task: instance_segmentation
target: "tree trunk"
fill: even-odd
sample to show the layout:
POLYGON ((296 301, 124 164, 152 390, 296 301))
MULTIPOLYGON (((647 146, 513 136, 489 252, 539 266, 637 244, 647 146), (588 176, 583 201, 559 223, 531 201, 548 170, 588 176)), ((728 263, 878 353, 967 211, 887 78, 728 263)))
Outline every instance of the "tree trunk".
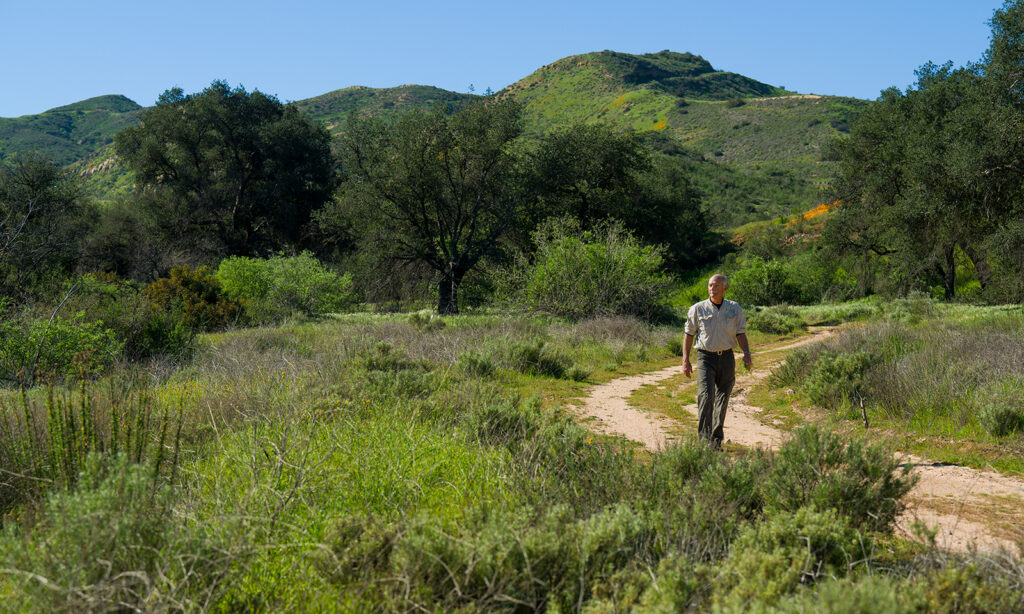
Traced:
POLYGON ((437 311, 439 315, 453 315, 458 314, 458 290, 465 273, 453 267, 448 270, 443 272, 439 283, 438 290, 439 298, 437 311))
POLYGON ((956 266, 955 261, 955 246, 949 246, 945 250, 944 290, 945 300, 952 300, 955 295, 956 266))

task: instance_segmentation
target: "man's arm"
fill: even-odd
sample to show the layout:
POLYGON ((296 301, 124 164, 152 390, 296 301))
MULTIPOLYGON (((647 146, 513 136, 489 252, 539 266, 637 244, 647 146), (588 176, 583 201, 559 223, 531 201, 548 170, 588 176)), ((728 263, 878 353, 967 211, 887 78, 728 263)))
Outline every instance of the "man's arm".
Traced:
POLYGON ((743 359, 746 369, 749 370, 752 368, 752 360, 751 353, 749 349, 749 345, 745 333, 740 333, 736 335, 736 339, 740 347, 743 351, 743 359))
POLYGON ((686 334, 684 339, 683 356, 683 362, 684 374, 689 378, 692 374, 692 365, 690 361, 691 348, 694 340, 694 335, 686 334))

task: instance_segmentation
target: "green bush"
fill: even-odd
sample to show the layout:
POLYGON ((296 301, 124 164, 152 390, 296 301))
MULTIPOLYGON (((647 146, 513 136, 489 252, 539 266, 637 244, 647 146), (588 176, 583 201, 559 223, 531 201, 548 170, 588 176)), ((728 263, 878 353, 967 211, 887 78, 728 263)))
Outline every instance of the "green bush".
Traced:
POLYGON ((17 523, 6 523, 0 541, 0 559, 8 577, 19 577, 20 581, 7 585, 16 589, 13 599, 24 607, 46 611, 102 610, 142 603, 163 571, 174 573, 173 569, 159 570, 156 566, 168 537, 172 502, 169 489, 154 482, 152 473, 147 467, 131 464, 124 455, 108 461, 94 455, 88 459, 74 490, 57 490, 48 497, 42 511, 42 521, 23 534, 17 523))
POLYGON ((729 281, 729 291, 735 300, 746 305, 773 305, 793 301, 795 292, 790 280, 785 263, 777 259, 765 260, 758 257, 751 257, 744 260, 742 267, 731 275, 729 281))
POLYGON ((122 351, 123 344, 111 330, 103 328, 100 323, 86 321, 80 312, 69 320, 56 318, 51 321, 36 319, 19 320, 15 319, 0 320, 0 380, 19 385, 29 387, 41 382, 55 382, 70 378, 83 378, 97 375, 112 365, 122 351))
POLYGON ((877 359, 874 353, 866 351, 856 351, 847 353, 821 352, 805 383, 805 388, 813 402, 828 408, 838 408, 862 402, 865 398, 866 377, 869 370, 877 359))
POLYGON ((495 367, 493 361, 488 357, 473 351, 461 353, 457 359, 456 364, 461 371, 468 375, 476 377, 485 377, 493 373, 495 367))
POLYGON ((495 611, 517 606, 526 610, 570 611, 589 599, 595 586, 626 567, 634 556, 649 546, 653 533, 648 519, 624 505, 612 506, 582 520, 575 520, 567 506, 557 505, 542 512, 538 518, 532 509, 498 510, 479 513, 461 526, 449 530, 433 522, 425 522, 408 528, 394 546, 391 576, 401 580, 397 585, 403 609, 424 609, 446 611, 495 611))
POLYGON ((649 319, 663 314, 670 279, 662 270, 664 262, 664 248, 644 246, 618 223, 605 224, 591 231, 581 231, 578 222, 567 218, 550 222, 534 233, 536 252, 532 265, 523 262, 518 265, 522 271, 517 294, 519 304, 529 309, 580 319, 602 315, 632 315, 649 319))
POLYGON ((856 561, 861 561, 870 550, 846 519, 831 510, 820 512, 810 508, 800 508, 793 512, 771 512, 764 521, 747 527, 732 545, 728 558, 723 563, 716 587, 715 601, 719 606, 742 605, 755 601, 768 605, 776 604, 781 597, 792 593, 801 585, 814 584, 818 579, 845 575, 856 561))
POLYGON ((581 382, 586 380, 593 372, 589 369, 575 364, 565 371, 565 378, 575 381, 581 382))
POLYGON ((903 508, 902 498, 916 482, 916 477, 910 476, 908 467, 898 470, 899 464, 890 451, 880 444, 867 444, 861 440, 844 440, 840 435, 812 426, 805 426, 795 431, 792 439, 784 444, 775 455, 771 469, 761 482, 766 508, 794 512, 808 505, 820 510, 835 509, 847 517, 855 527, 881 531, 888 530, 903 508))
POLYGON ((118 338, 124 342, 123 354, 130 359, 141 359, 156 355, 179 357, 188 356, 194 348, 195 334, 186 320, 181 310, 164 310, 144 296, 137 285, 108 274, 93 274, 81 278, 81 289, 69 298, 62 310, 72 313, 83 312, 85 321, 97 321, 105 328, 112 330, 118 338))
POLYGON ((309 252, 304 252, 297 256, 287 257, 279 254, 266 259, 233 256, 221 262, 216 274, 227 296, 242 303, 247 317, 255 323, 273 323, 295 315, 310 316, 320 313, 341 311, 349 307, 353 301, 351 290, 352 280, 349 274, 340 275, 326 268, 309 252))
POLYGON ((800 315, 792 308, 786 305, 782 305, 761 309, 755 309, 747 319, 747 325, 749 329, 770 334, 787 334, 804 328, 806 324, 800 315))
POLYGON ((998 437, 1002 437, 1019 432, 1024 432, 1024 380, 1013 377, 1005 377, 988 384, 977 392, 978 414, 978 421, 989 434, 998 437))
POLYGON ((508 360, 512 368, 523 373, 534 375, 541 375, 558 378, 562 378, 569 366, 569 361, 559 353, 553 352, 548 348, 543 340, 538 339, 528 343, 512 343, 507 350, 509 356, 508 360))
POLYGON ((240 311, 240 304, 226 296, 217 277, 213 275, 208 267, 192 268, 186 264, 171 269, 168 278, 161 278, 152 283, 143 290, 143 295, 162 310, 180 315, 191 329, 199 331, 221 330, 235 321, 240 311))
POLYGON ((675 356, 683 356, 683 344, 682 340, 677 337, 673 337, 666 342, 666 350, 671 354, 675 356))

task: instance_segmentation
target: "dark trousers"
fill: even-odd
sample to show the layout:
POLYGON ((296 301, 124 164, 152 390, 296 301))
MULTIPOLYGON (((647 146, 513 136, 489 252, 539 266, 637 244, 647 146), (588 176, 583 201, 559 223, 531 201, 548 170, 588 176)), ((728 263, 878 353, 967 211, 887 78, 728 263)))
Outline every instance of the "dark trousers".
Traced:
POLYGON ((697 400, 698 410, 698 434, 701 439, 708 442, 715 448, 720 448, 724 437, 724 424, 728 402, 735 382, 735 358, 731 349, 720 354, 698 350, 696 365, 698 388, 697 400))

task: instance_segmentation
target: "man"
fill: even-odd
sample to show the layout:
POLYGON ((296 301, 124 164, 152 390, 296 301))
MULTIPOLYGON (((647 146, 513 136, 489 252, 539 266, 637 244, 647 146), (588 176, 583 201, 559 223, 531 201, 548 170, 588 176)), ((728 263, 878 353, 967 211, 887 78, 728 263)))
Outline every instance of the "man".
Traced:
POLYGON ((708 281, 709 299, 695 304, 689 310, 686 324, 683 361, 684 373, 689 379, 694 371, 690 360, 691 348, 697 348, 698 408, 698 436, 720 451, 724 435, 724 421, 728 402, 735 380, 735 362, 732 348, 737 345, 743 350, 743 360, 747 370, 752 369, 752 360, 745 332, 745 319, 742 309, 737 303, 723 299, 728 286, 727 277, 716 273, 708 281))

